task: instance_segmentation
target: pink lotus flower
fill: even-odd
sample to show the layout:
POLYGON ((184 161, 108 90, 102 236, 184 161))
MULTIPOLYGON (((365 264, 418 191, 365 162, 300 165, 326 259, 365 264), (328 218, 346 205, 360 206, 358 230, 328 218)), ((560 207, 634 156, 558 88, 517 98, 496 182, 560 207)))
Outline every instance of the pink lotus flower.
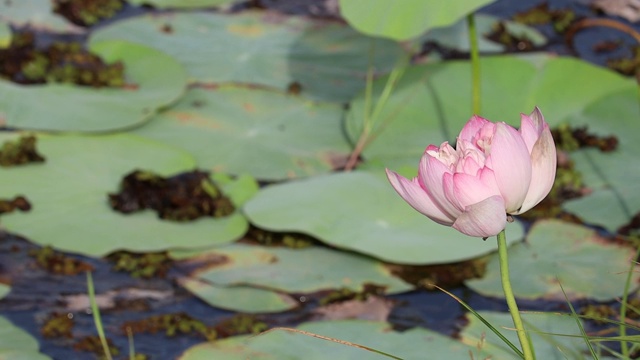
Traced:
POLYGON ((450 226, 469 236, 487 237, 496 235, 506 227, 507 215, 516 215, 527 211, 544 199, 553 185, 556 169, 556 149, 549 127, 537 106, 529 116, 521 114, 521 125, 519 131, 503 122, 494 123, 474 115, 460 131, 455 149, 445 142, 439 147, 429 144, 420 162, 417 178, 409 180, 387 169, 388 179, 399 195, 415 209, 439 224, 450 226))

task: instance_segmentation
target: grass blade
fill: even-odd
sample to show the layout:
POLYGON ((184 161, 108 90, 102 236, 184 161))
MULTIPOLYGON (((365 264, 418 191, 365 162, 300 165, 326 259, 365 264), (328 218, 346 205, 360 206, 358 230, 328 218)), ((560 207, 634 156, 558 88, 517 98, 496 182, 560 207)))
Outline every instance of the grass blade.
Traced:
POLYGON ((101 318, 95 295, 95 291, 93 282, 91 272, 87 271, 87 286, 91 309, 95 325, 107 360, 112 360, 112 358, 107 341, 105 335, 103 325, 101 321, 101 318))
POLYGON ((458 302, 470 312, 491 330, 495 334, 516 353, 520 357, 524 359, 524 355, 520 349, 519 349, 510 341, 496 328, 492 325, 478 313, 461 299, 453 294, 440 287, 434 284, 433 286, 451 297, 458 302))
POLYGON ((578 326, 583 338, 589 349, 593 358, 594 359, 598 360, 599 358, 592 345, 579 317, 576 312, 567 295, 559 279, 555 278, 560 286, 562 292, 569 307, 571 311, 572 316, 575 320, 577 325, 578 326))

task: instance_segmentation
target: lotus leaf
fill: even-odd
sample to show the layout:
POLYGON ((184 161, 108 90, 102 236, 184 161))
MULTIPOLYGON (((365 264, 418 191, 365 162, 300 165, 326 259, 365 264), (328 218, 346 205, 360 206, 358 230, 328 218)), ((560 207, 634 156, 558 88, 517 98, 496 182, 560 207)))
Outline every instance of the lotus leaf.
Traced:
MULTIPOLYGON (((556 313, 525 313, 521 316, 533 344, 535 351, 536 358, 554 360, 584 360, 588 349, 581 335, 576 320, 569 315, 556 313), (558 334, 558 337, 551 334, 558 334)), ((467 318, 469 322, 460 334, 462 342, 472 346, 476 346, 489 353, 496 359, 521 359, 499 338, 474 315, 468 313, 467 318)), ((517 335, 513 327, 513 321, 510 314, 487 311, 478 311, 479 314, 514 344, 518 344, 517 335)))
POLYGON ((274 248, 236 244, 215 249, 208 255, 221 257, 225 259, 222 263, 216 266, 206 265, 203 271, 195 271, 197 277, 213 284, 222 286, 245 285, 293 293, 309 293, 322 290, 347 288, 356 291, 363 291, 365 283, 385 287, 387 293, 396 293, 411 290, 412 286, 395 277, 378 261, 363 256, 321 247, 312 247, 300 249, 274 248))
POLYGON ((83 132, 111 131, 130 127, 143 123, 160 108, 173 102, 183 94, 186 82, 186 76, 184 70, 175 60, 159 51, 143 45, 119 41, 92 42, 90 50, 103 58, 106 63, 111 63, 119 60, 123 62, 128 83, 125 88, 93 88, 66 84, 22 85, 0 79, 0 118, 6 126, 20 129, 83 132))
POLYGON ((273 180, 307 176, 330 171, 343 164, 350 148, 341 128, 342 111, 339 106, 326 104, 320 105, 301 98, 271 91, 251 89, 240 87, 223 87, 212 89, 193 89, 177 104, 134 132, 139 135, 161 141, 187 150, 194 154, 199 165, 204 168, 234 174, 248 173, 260 179, 273 180))
MULTIPOLYGON (((404 166, 416 167, 426 146, 430 144, 441 144, 444 140, 453 142, 459 131, 471 116, 470 65, 468 61, 452 61, 440 63, 408 67, 377 120, 377 126, 384 126, 384 130, 365 148, 363 155, 366 160, 379 162, 388 167, 398 169, 404 166)), ((624 89, 635 89, 632 81, 610 71, 590 65, 582 61, 568 58, 554 58, 537 64, 514 57, 499 56, 481 59, 482 85, 482 112, 478 114, 493 121, 503 121, 519 127, 520 113, 528 113, 537 105, 542 111, 547 122, 552 126, 565 122, 572 116, 581 112, 602 96, 624 89), (590 81, 596 81, 599 85, 595 88, 590 81), (504 101, 506 95, 510 101, 504 101)), ((365 95, 361 95, 352 102, 347 119, 347 132, 355 143, 363 127, 365 95)), ((379 93, 387 79, 383 78, 375 83, 375 93, 379 93)))
POLYGON ((470 0, 458 2, 434 2, 418 0, 405 0, 400 7, 386 0, 340 0, 340 10, 343 17, 355 28, 367 35, 387 37, 396 40, 406 40, 418 36, 430 29, 450 25, 481 7, 492 2, 492 0, 470 0))
MULTIPOLYGON (((38 148, 47 162, 1 169, 0 186, 8 196, 25 195, 34 208, 28 213, 14 213, 3 215, 2 222, 10 231, 18 233, 39 244, 52 246, 69 252, 100 256, 116 250, 145 251, 156 251, 176 247, 199 247, 232 242, 244 234, 248 225, 246 220, 238 211, 227 217, 202 219, 180 223, 160 220, 154 212, 146 211, 124 215, 109 208, 107 194, 117 192, 121 178, 135 169, 148 170, 166 176, 193 169, 196 163, 189 154, 169 146, 129 134, 98 136, 38 136, 38 148)), ((237 184, 222 184, 223 190, 229 186, 236 187, 230 194, 232 202, 247 198, 246 192, 254 192, 258 186, 254 182, 240 177, 237 184)))
POLYGON ((440 358, 445 357, 452 360, 469 360, 469 352, 477 354, 479 358, 486 358, 488 354, 431 330, 416 328, 401 332, 393 331, 389 323, 359 320, 342 320, 338 321, 309 322, 302 324, 297 328, 300 332, 285 330, 273 330, 258 336, 238 336, 219 341, 200 344, 189 349, 182 355, 181 360, 201 360, 215 358, 223 358, 229 360, 243 360, 249 358, 253 360, 309 360, 333 358, 338 359, 390 359, 387 356, 344 343, 351 342, 404 359, 440 358), (313 336, 312 333, 341 341, 335 342, 313 336))
MULTIPOLYGON (((465 260, 489 253, 497 248, 495 241, 484 241, 463 235, 455 230, 435 223, 414 210, 397 195, 383 174, 382 169, 376 172, 358 171, 320 176, 265 187, 244 206, 244 211, 252 223, 263 228, 279 231, 294 231, 310 234, 333 246, 363 253, 390 262, 406 264, 441 264, 465 260)), ((507 227, 508 241, 518 241, 523 235, 521 226, 515 222, 507 227)))
MULTIPOLYGON (((557 220, 543 220, 536 223, 527 235, 526 242, 515 244, 509 249, 509 256, 511 277, 518 280, 512 282, 514 294, 519 298, 535 299, 564 300, 564 295, 558 283, 560 283, 570 299, 594 299, 598 301, 608 301, 621 296, 629 267, 635 251, 631 246, 622 246, 599 236, 596 231, 579 225, 564 223, 557 220)), ((468 280, 466 284, 477 292, 486 296, 503 297, 498 255, 492 256, 487 265, 485 276, 481 279, 468 280)), ((636 288, 640 274, 634 271, 632 282, 636 288)))
POLYGON ((348 101, 359 91, 364 88, 366 72, 370 63, 378 73, 388 72, 405 55, 399 44, 386 40, 370 38, 359 34, 347 26, 333 22, 281 15, 273 13, 245 12, 233 15, 216 14, 208 12, 188 12, 190 13, 156 14, 127 19, 98 30, 91 35, 91 42, 107 39, 127 40, 147 45, 170 54, 184 65, 193 81, 209 83, 237 82, 264 85, 284 90, 290 87, 299 89, 302 95, 321 100, 348 101))
POLYGON ((51 358, 39 352, 39 345, 36 339, 21 329, 13 325, 9 320, 4 317, 0 316, 0 359, 7 360, 51 360, 51 358))

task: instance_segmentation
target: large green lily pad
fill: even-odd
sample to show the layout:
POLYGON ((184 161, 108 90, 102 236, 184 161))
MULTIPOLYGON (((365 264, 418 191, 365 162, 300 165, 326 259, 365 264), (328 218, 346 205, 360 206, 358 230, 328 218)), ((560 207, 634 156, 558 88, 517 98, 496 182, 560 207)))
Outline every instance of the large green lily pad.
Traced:
POLYGON ((492 2, 492 0, 471 0, 456 2, 435 2, 419 0, 404 0, 401 6, 386 0, 339 0, 341 15, 354 27, 360 31, 370 35, 387 37, 397 40, 406 40, 417 36, 432 28, 447 26, 452 24, 477 9, 492 2))
POLYGON ((7 23, 17 27, 22 27, 29 26, 37 30, 68 33, 83 33, 84 29, 71 23, 60 15, 53 13, 53 2, 49 0, 21 0, 17 1, 0 1, 0 22, 7 23))
MULTIPOLYGON (((256 336, 238 336, 218 341, 199 344, 187 350, 179 359, 184 360, 201 360, 217 358, 223 358, 227 360, 243 360, 249 358, 253 360, 310 360, 314 359, 323 360, 332 358, 339 359, 374 359, 378 360, 389 359, 387 356, 343 343, 333 342, 306 334, 283 330, 279 330, 256 336)), ((296 329, 309 333, 362 345, 404 359, 445 358, 453 360, 469 360, 469 352, 476 354, 481 358, 487 358, 487 353, 430 330, 417 328, 401 332, 392 331, 392 325, 382 322, 373 322, 361 320, 341 320, 337 321, 309 322, 301 325, 296 329)))
MULTIPOLYGON (((380 162, 387 167, 398 169, 404 166, 416 167, 425 147, 430 144, 440 144, 445 140, 453 142, 462 127, 471 116, 470 65, 468 61, 451 61, 447 62, 409 67, 392 94, 378 121, 385 124, 384 131, 364 150, 363 155, 367 160, 380 162)), ((520 113, 529 113, 537 104, 540 108, 551 126, 567 121, 569 117, 581 112, 593 102, 605 95, 624 89, 636 89, 632 81, 610 71, 570 58, 554 58, 538 64, 512 57, 493 57, 481 59, 482 83, 482 110, 480 115, 494 121, 503 121, 519 127, 520 113)), ((358 138, 363 125, 364 94, 352 101, 347 120, 347 130, 353 141, 358 138)), ((375 92, 379 94, 386 80, 382 78, 375 83, 375 92)))
POLYGON ((4 317, 0 316, 0 359, 7 360, 50 360, 51 358, 39 352, 39 345, 36 339, 23 330, 15 326, 8 320, 4 317))
POLYGON ((359 34, 347 26, 337 23, 282 15, 269 12, 245 12, 233 15, 216 14, 208 12, 192 12, 190 13, 156 14, 128 19, 100 29, 92 34, 90 42, 108 39, 127 40, 144 44, 163 51, 179 60, 185 67, 193 81, 209 83, 238 82, 271 86, 284 90, 294 83, 301 85, 303 95, 322 100, 349 101, 364 86, 368 65, 372 63, 379 74, 389 70, 405 55, 399 44, 390 41, 370 38, 359 34))
MULTIPOLYGON (((571 300, 588 298, 603 301, 608 301, 622 295, 626 278, 635 250, 630 246, 622 246, 602 238, 593 230, 579 225, 564 223, 557 220, 543 220, 536 223, 527 235, 526 242, 513 245, 509 250, 509 259, 513 290, 516 297, 530 299, 565 300, 559 282, 568 296, 571 300)), ((468 280, 466 284, 477 292, 488 296, 503 297, 498 255, 493 255, 487 264, 485 276, 481 279, 468 280)), ((632 279, 633 288, 636 288, 640 279, 640 273, 634 271, 632 279)))
POLYGON ((613 232, 617 231, 620 227, 630 222, 633 217, 640 212, 640 172, 635 165, 640 148, 638 137, 640 133, 640 110, 638 106, 637 89, 630 89, 611 94, 591 104, 585 111, 570 118, 569 122, 576 126, 588 126, 588 131, 601 136, 615 136, 619 142, 618 149, 612 152, 605 153, 592 149, 587 149, 572 153, 571 157, 582 176, 585 183, 593 192, 586 196, 564 203, 565 209, 580 216, 586 222, 603 226, 613 232))
POLYGON ((301 249, 273 248, 236 244, 215 249, 208 253, 209 256, 221 257, 226 259, 217 265, 206 265, 202 271, 196 271, 197 277, 213 284, 226 286, 245 285, 293 293, 310 293, 322 290, 347 288, 356 291, 362 291, 366 283, 386 287, 386 293, 397 293, 414 289, 411 285, 394 276, 378 261, 360 255, 319 247, 312 247, 301 249))
MULTIPOLYGON (((489 253, 497 248, 496 241, 468 237, 451 228, 436 224, 414 210, 398 196, 386 179, 382 170, 375 173, 360 171, 327 175, 265 187, 244 206, 244 211, 252 223, 263 228, 279 231, 294 231, 310 234, 333 246, 356 251, 390 262, 406 264, 429 264, 448 263, 465 260, 489 253)), ((507 227, 509 241, 521 240, 523 234, 521 226, 515 222, 507 227)))
MULTIPOLYGON (((2 222, 10 231, 18 233, 39 244, 52 246, 69 252, 100 256, 116 250, 154 251, 177 247, 200 247, 231 242, 243 235, 248 225, 244 217, 237 212, 227 217, 213 219, 207 218, 185 223, 161 221, 153 211, 146 211, 125 215, 114 211, 109 208, 107 194, 117 192, 122 177, 136 169, 148 170, 166 176, 193 169, 195 165, 193 158, 187 153, 166 145, 128 134, 101 136, 38 136, 38 149, 46 158, 45 164, 33 164, 1 169, 0 186, 8 196, 25 195, 34 207, 29 213, 14 213, 3 215, 2 222)), ((257 189, 254 181, 239 180, 245 189, 235 189, 229 194, 234 202, 238 197, 246 199, 246 192, 257 189)))
POLYGON ((196 158, 200 167, 233 174, 249 173, 260 179, 276 180, 328 172, 344 164, 350 148, 341 128, 343 110, 337 105, 320 105, 297 97, 271 91, 234 87, 225 87, 212 89, 193 89, 177 104, 154 119, 146 125, 136 130, 136 134, 189 150, 196 158))
POLYGON ((159 51, 143 45, 119 41, 92 42, 90 50, 103 58, 108 64, 119 60, 123 62, 128 84, 125 88, 92 88, 65 84, 21 85, 0 79, 0 118, 2 125, 18 129, 87 132, 110 131, 134 126, 143 123, 160 108, 173 102, 182 95, 186 82, 186 76, 183 68, 172 58, 159 51))

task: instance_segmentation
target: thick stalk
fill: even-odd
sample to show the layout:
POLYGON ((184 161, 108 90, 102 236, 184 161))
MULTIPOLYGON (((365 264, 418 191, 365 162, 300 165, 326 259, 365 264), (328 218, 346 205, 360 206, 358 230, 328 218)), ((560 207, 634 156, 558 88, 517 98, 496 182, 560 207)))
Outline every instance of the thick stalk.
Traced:
POLYGON ((470 13, 467 17, 468 31, 470 50, 471 63, 472 81, 472 112, 476 115, 480 115, 481 109, 480 71, 479 52, 477 36, 477 32, 475 24, 474 14, 470 13))
POLYGON ((531 360, 535 359, 530 342, 525 330, 512 289, 510 279, 508 263, 508 256, 505 230, 502 230, 497 236, 501 278, 503 289, 510 313, 512 317, 523 352, 525 360, 531 360))

